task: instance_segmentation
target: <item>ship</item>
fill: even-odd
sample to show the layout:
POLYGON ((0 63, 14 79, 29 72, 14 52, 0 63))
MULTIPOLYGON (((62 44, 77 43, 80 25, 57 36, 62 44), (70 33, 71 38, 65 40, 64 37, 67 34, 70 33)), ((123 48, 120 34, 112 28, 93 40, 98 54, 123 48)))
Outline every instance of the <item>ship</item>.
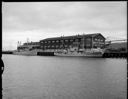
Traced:
POLYGON ((86 34, 78 35, 68 36, 64 36, 58 37, 48 38, 41 40, 38 42, 29 42, 25 43, 22 45, 20 44, 17 48, 17 50, 13 52, 13 54, 22 55, 30 55, 30 56, 34 55, 34 56, 39 54, 37 53, 49 53, 53 52, 55 56, 76 56, 93 57, 102 57, 104 53, 105 49, 105 37, 100 33, 95 33, 91 34, 86 34))
POLYGON ((16 55, 24 55, 31 56, 35 56, 38 54, 36 53, 42 51, 40 48, 40 43, 38 42, 29 42, 27 39, 27 42, 22 44, 20 43, 22 42, 18 41, 17 48, 17 50, 13 51, 13 54, 16 55))

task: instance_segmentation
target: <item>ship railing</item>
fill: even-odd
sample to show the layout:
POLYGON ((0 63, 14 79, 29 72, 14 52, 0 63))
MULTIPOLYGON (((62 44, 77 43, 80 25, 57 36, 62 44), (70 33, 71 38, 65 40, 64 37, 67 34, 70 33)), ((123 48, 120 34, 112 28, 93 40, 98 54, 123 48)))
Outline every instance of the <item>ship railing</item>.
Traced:
POLYGON ((79 49, 79 51, 85 51, 85 49, 79 49))
POLYGON ((92 48, 91 51, 95 53, 96 52, 101 52, 103 54, 104 53, 104 49, 98 48, 92 48))

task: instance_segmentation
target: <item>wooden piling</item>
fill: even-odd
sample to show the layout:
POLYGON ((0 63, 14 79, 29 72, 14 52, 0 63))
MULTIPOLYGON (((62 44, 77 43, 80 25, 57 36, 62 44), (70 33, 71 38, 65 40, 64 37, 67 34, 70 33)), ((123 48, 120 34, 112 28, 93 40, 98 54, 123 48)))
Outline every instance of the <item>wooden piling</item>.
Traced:
POLYGON ((127 58, 127 53, 104 53, 103 56, 103 58, 127 58))

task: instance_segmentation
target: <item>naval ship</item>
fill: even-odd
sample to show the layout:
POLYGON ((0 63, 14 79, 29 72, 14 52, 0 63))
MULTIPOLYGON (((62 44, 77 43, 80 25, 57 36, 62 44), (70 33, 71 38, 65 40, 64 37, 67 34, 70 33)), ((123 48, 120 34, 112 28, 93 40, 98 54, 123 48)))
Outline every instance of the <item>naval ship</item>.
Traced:
POLYGON ((55 56, 76 56, 93 57, 102 57, 104 53, 105 49, 105 37, 100 33, 95 33, 93 34, 88 34, 78 35, 68 36, 64 36, 58 37, 48 38, 41 40, 38 42, 29 42, 25 43, 22 45, 18 45, 17 50, 13 52, 13 54, 22 55, 38 55, 38 53, 46 53, 44 52, 48 53, 53 52, 55 56))

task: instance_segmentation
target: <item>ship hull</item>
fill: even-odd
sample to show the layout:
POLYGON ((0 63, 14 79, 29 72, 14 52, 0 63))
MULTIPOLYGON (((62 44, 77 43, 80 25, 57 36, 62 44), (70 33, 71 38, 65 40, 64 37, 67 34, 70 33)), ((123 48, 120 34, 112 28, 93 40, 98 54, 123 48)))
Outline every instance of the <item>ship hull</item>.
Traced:
MULTIPOLYGON (((75 52, 77 51, 71 52, 57 52, 51 51, 54 52, 54 56, 75 56, 88 57, 102 57, 103 55, 103 53, 101 52, 90 52, 92 51, 86 52, 75 52)), ((31 56, 35 56, 39 55, 36 53, 41 52, 46 53, 44 52, 48 53, 49 52, 50 54, 50 51, 38 50, 34 50, 30 51, 14 51, 13 54, 16 55, 22 55, 31 56)), ((42 54, 42 56, 43 56, 43 55, 42 54)))
POLYGON ((36 56, 37 55, 37 51, 14 51, 13 54, 16 55, 21 55, 32 56, 36 56))
POLYGON ((65 54, 64 53, 62 54, 58 54, 56 53, 53 55, 58 56, 72 56, 85 57, 94 57, 98 58, 99 56, 99 58, 103 56, 103 54, 99 54, 89 53, 90 54, 86 53, 82 54, 77 53, 79 54, 73 54, 69 53, 65 54))

